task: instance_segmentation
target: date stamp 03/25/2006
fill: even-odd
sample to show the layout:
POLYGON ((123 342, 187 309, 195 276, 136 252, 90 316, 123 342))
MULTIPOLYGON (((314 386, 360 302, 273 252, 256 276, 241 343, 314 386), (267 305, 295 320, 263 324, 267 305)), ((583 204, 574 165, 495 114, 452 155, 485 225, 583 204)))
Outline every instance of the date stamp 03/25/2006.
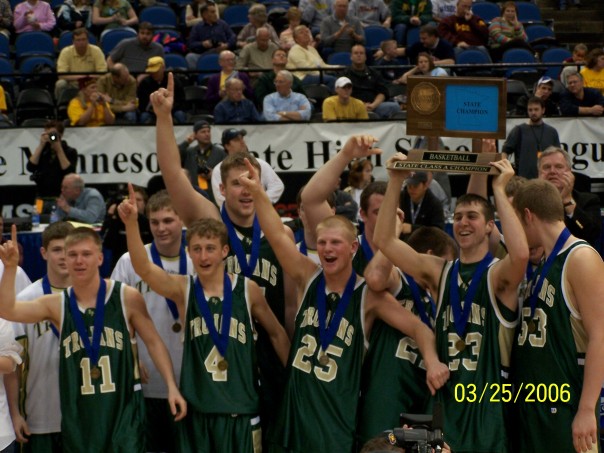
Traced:
POLYGON ((481 388, 474 384, 456 384, 454 388, 454 397, 456 402, 461 403, 481 403, 485 402, 490 403, 515 403, 519 402, 530 403, 569 403, 571 398, 570 384, 521 383, 516 389, 512 384, 488 383, 487 381, 481 388))

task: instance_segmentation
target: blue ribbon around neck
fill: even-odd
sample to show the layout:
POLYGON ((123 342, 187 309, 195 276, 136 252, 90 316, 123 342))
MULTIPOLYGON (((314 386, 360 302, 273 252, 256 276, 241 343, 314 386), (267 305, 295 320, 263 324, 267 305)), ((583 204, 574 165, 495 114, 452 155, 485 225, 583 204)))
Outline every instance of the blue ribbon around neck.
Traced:
MULTIPOLYGON (((187 271, 187 267, 186 252, 184 247, 181 243, 179 254, 179 275, 186 275, 187 271)), ((161 257, 154 241, 151 244, 150 250, 153 263, 159 267, 163 270, 163 266, 161 257)), ((169 298, 165 298, 168 308, 174 320, 174 321, 178 321, 179 317, 177 306, 175 302, 169 298)))
POLYGON ((333 340, 345 312, 350 302, 355 287, 356 279, 356 272, 353 270, 349 278, 342 296, 328 326, 326 326, 326 291, 324 274, 321 274, 317 287, 317 300, 319 323, 319 333, 322 350, 325 352, 333 340))
POLYGON ((96 366, 99 359, 100 344, 101 334, 103 329, 105 308, 106 284, 105 280, 101 277, 99 288, 97 295, 95 310, 94 315, 92 343, 90 340, 89 335, 86 329, 83 317, 78 306, 75 292, 72 286, 69 294, 70 310, 78 333, 84 345, 84 348, 91 361, 91 366, 96 366))
MULTIPOLYGON (((432 329, 433 327, 425 308, 423 299, 421 295, 419 287, 415 280, 409 274, 404 274, 407 280, 408 285, 411 291, 415 306, 420 316, 420 318, 428 327, 432 329)), ((430 304, 432 320, 436 318, 436 306, 435 302, 432 297, 428 292, 425 292, 426 297, 427 297, 430 304)))
POLYGON ((232 284, 229 276, 225 271, 223 286, 223 296, 222 319, 220 334, 216 327, 202 286, 198 276, 194 281, 196 300, 200 311, 208 329, 212 340, 223 358, 226 357, 229 339, 229 333, 232 314, 232 284))
POLYGON ((227 229, 228 234, 231 247, 234 251, 240 265, 242 273, 245 277, 252 278, 259 256, 261 233, 259 222, 256 215, 254 215, 252 235, 252 244, 249 263, 247 260, 245 252, 240 240, 237 235, 235 228, 229 217, 224 204, 223 205, 221 211, 221 217, 227 229))
MULTIPOLYGON (((42 281, 42 287, 44 295, 48 295, 52 294, 52 290, 50 282, 47 274, 43 276, 42 281)), ((52 322, 48 321, 51 330, 57 339, 60 338, 59 333, 57 329, 52 322)))

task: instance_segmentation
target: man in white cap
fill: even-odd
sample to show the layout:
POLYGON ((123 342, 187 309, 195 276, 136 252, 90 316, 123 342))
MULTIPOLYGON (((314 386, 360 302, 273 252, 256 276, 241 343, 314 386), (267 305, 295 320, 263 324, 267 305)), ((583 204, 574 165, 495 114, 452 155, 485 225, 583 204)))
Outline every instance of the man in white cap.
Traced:
MULTIPOLYGON (((534 96, 541 98, 545 103, 545 116, 549 117, 554 116, 560 116, 560 109, 557 101, 554 100, 552 94, 553 93, 554 81, 549 77, 543 76, 538 81, 534 90, 534 96)), ((516 115, 521 116, 526 116, 528 113, 527 109, 528 105, 528 101, 531 96, 526 96, 526 95, 519 98, 516 105, 516 115)))
POLYGON ((336 95, 326 98, 323 103, 322 112, 324 121, 369 119, 366 106, 362 101, 351 96, 352 90, 352 81, 347 77, 339 77, 335 83, 335 89, 336 95))

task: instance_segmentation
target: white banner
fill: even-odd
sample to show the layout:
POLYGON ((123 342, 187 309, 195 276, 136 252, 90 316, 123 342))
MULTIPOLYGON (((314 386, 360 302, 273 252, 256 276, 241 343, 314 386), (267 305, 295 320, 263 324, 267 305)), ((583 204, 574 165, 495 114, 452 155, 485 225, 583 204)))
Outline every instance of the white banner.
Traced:
MULTIPOLYGON (((339 150, 349 136, 362 133, 375 135, 386 155, 377 161, 375 176, 382 179, 385 175, 383 164, 393 152, 411 149, 415 136, 407 136, 405 122, 358 122, 354 123, 333 123, 271 124, 235 126, 247 130, 246 142, 251 151, 268 162, 278 172, 314 172, 339 150)), ((82 175, 86 183, 98 184, 131 182, 146 186, 148 179, 159 171, 155 147, 155 127, 134 127, 66 128, 64 139, 79 152, 78 172, 82 175)), ((573 160, 573 169, 593 178, 604 178, 604 135, 602 131, 603 120, 598 118, 550 118, 546 122, 557 129, 564 148, 570 152, 573 160)), ((26 129, 1 129, 0 134, 0 185, 31 185, 29 172, 25 169, 28 152, 32 152, 38 146, 41 129, 30 128, 26 129)), ((452 150, 468 150, 471 145, 470 139, 444 138, 444 143, 452 150)), ((179 143, 191 132, 191 126, 176 126, 176 138, 179 143)), ((212 141, 219 143, 222 131, 227 126, 214 126, 212 130, 212 141)), ((507 120, 508 131, 515 125, 527 120, 518 118, 507 120)))

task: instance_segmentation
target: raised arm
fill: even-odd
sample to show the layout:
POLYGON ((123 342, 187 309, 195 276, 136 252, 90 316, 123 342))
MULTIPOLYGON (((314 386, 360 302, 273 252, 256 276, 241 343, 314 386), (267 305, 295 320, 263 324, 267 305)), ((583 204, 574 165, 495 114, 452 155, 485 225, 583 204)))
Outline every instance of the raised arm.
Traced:
POLYGON ((299 287, 304 286, 307 281, 316 270, 317 265, 299 252, 294 242, 288 234, 278 214, 275 210, 262 185, 259 179, 257 171, 250 162, 246 160, 248 171, 239 177, 240 183, 250 192, 253 197, 257 216, 262 230, 269 242, 285 272, 290 275, 299 287))
POLYGON ((259 286, 254 281, 248 280, 248 293, 250 297, 251 311, 252 317, 265 329, 269 336, 271 342, 283 366, 286 366, 291 345, 289 339, 283 326, 278 321, 275 315, 270 308, 259 286))
POLYGON ((492 272, 492 276, 496 294, 505 305, 512 310, 516 310, 518 306, 517 288, 524 278, 529 256, 528 243, 520 221, 514 209, 510 203, 505 193, 505 188, 510 179, 514 176, 514 171, 509 161, 505 159, 491 164, 500 170, 500 174, 493 178, 493 190, 498 213, 500 219, 508 253, 506 257, 496 264, 492 272))
POLYGON ((126 228, 126 234, 128 249, 133 267, 135 271, 151 288, 155 292, 164 297, 174 300, 178 307, 180 315, 184 320, 184 305, 186 286, 186 277, 179 275, 170 275, 158 266, 149 261, 147 253, 140 235, 138 223, 138 212, 134 190, 132 184, 128 182, 129 198, 121 202, 118 208, 119 215, 126 228))
POLYGON ((382 149, 372 147, 377 142, 377 138, 369 135, 356 135, 349 138, 343 148, 314 174, 305 187, 301 195, 301 199, 308 219, 309 228, 314 231, 319 223, 325 218, 332 215, 332 211, 326 201, 331 193, 335 190, 341 173, 345 170, 350 162, 356 158, 364 158, 376 154, 382 154, 382 149))
POLYGON ((445 384, 449 377, 449 368, 439 360, 436 350, 435 337, 431 329, 427 326, 415 315, 401 306, 391 294, 384 292, 376 293, 370 290, 367 293, 365 318, 367 326, 371 326, 376 318, 380 319, 392 327, 409 336, 415 340, 422 355, 427 373, 427 384, 432 395, 445 384))
MULTIPOLYGON (((399 170, 389 170, 390 178, 385 196, 379 211, 374 232, 374 243, 391 262, 404 272, 412 276, 420 286, 427 289, 433 294, 437 294, 440 275, 445 261, 439 257, 418 253, 404 242, 398 239, 396 228, 396 214, 399 203, 401 188, 404 179, 408 176, 408 172, 399 170)), ((398 153, 388 160, 387 167, 397 161, 405 160, 407 158, 402 153, 398 153)))
POLYGON ((150 101, 157 119, 156 128, 156 141, 158 161, 162 175, 168 191, 171 196, 175 209, 186 225, 201 218, 213 218, 217 220, 221 219, 218 211, 215 205, 197 192, 181 169, 179 152, 175 137, 171 112, 174 101, 174 83, 173 74, 169 73, 167 89, 162 88, 151 94, 150 101))
POLYGON ((187 404, 179 391, 174 375, 172 362, 168 351, 157 331, 154 324, 147 311, 143 297, 138 291, 130 287, 125 287, 125 300, 128 316, 128 320, 138 335, 140 336, 148 350, 152 360, 167 386, 168 390, 168 400, 171 412, 175 417, 175 421, 181 420, 186 416, 187 410, 187 404))

